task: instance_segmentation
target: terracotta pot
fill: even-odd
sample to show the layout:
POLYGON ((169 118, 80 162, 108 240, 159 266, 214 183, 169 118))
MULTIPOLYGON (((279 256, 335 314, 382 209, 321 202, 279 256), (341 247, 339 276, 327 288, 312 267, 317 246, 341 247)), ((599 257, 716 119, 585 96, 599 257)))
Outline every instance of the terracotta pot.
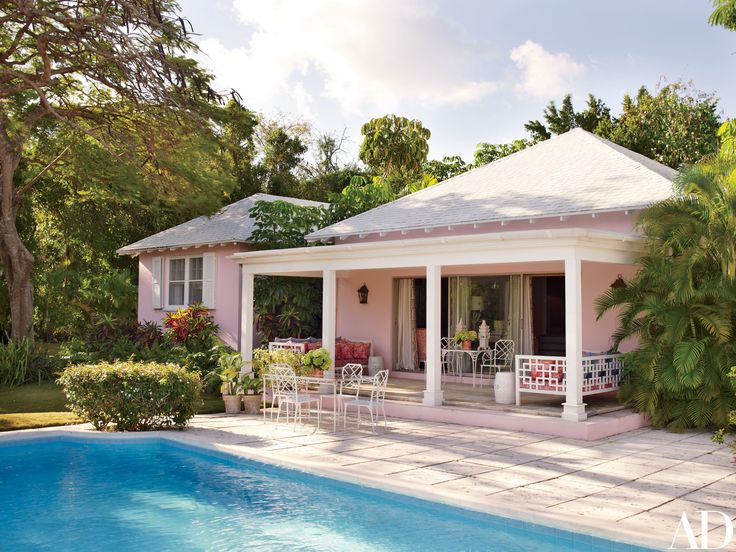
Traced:
POLYGON ((260 408, 263 399, 262 395, 243 395, 244 410, 245 414, 257 414, 260 412, 260 408))
POLYGON ((238 414, 241 409, 241 404, 242 398, 238 395, 223 395, 222 397, 224 402, 226 414, 238 414))
POLYGON ((462 344, 462 349, 465 350, 472 350, 472 341, 468 341, 463 341, 462 344))
POLYGON ((312 377, 320 378, 324 376, 324 371, 319 369, 313 369, 312 372, 312 377))

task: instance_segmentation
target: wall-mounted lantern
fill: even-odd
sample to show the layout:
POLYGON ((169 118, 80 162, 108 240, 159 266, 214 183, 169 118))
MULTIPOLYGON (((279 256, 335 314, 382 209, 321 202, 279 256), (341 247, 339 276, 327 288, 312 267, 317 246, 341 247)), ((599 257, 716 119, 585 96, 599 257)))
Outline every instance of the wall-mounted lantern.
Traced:
POLYGON ((363 284, 357 291, 359 298, 359 303, 362 304, 367 304, 369 290, 364 282, 363 284))
POLYGON ((623 289, 627 287, 627 285, 623 278, 621 274, 619 274, 617 278, 610 286, 613 289, 623 289))

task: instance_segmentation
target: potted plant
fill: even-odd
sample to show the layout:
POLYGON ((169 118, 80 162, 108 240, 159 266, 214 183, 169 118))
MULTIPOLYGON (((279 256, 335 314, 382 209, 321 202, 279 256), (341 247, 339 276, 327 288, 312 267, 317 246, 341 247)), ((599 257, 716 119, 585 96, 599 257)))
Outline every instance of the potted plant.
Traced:
POLYGON ((456 343, 462 343, 462 348, 465 350, 472 350, 472 342, 477 339, 477 332, 473 330, 460 330, 455 334, 454 339, 456 343))
POLYGON ((218 368, 207 375, 207 378, 218 378, 221 382, 221 391, 225 407, 226 414, 238 414, 240 410, 242 399, 240 393, 240 372, 243 364, 240 353, 227 353, 220 356, 218 360, 218 368))
POLYGON ((240 380, 240 387, 244 393, 242 397, 244 405, 244 410, 246 414, 258 414, 260 410, 260 406, 262 399, 263 383, 262 379, 258 377, 253 373, 244 373, 240 380))
POLYGON ((312 377, 323 377, 325 371, 329 370, 331 363, 331 357, 329 351, 324 348, 318 348, 320 349, 311 350, 304 356, 303 361, 304 366, 312 369, 312 377))

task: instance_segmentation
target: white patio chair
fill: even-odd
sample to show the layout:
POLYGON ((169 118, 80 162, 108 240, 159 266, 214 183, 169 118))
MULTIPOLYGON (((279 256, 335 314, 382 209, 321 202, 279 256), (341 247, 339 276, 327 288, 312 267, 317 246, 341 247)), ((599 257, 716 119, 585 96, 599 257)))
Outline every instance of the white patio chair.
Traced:
MULTIPOLYGON (((272 398, 271 402, 270 417, 271 421, 273 421, 274 415, 274 407, 279 403, 280 399, 275 383, 276 379, 281 376, 295 375, 293 368, 287 364, 281 363, 269 365, 267 379, 270 385, 272 398)), ((265 406, 264 404, 264 423, 265 421, 265 406)))
POLYGON ((482 353, 479 359, 480 379, 481 387, 483 383, 483 375, 484 369, 488 369, 489 377, 495 372, 501 370, 505 370, 512 367, 513 360, 514 356, 515 344, 513 340, 502 339, 495 342, 493 349, 482 353))
POLYGON ((379 411, 383 418, 385 428, 388 429, 386 416, 384 407, 384 403, 389 372, 383 369, 372 378, 371 394, 369 399, 359 397, 359 389, 356 393, 355 398, 344 401, 344 429, 347 425, 347 412, 349 407, 355 407, 357 411, 357 428, 359 429, 362 421, 361 412, 364 409, 368 411, 370 415, 372 430, 375 433, 377 419, 378 419, 379 411))
POLYGON ((459 375, 458 367, 461 360, 458 355, 452 352, 458 348, 457 342, 452 337, 441 338, 441 366, 443 377, 451 373, 454 375, 459 375))
POLYGON ((334 383, 337 387, 334 398, 337 404, 334 405, 334 410, 337 416, 342 416, 344 411, 344 404, 346 400, 357 397, 359 393, 360 384, 363 379, 363 367, 361 364, 349 363, 337 370, 340 376, 334 383))
POLYGON ((296 424, 302 420, 303 409, 306 405, 307 411, 307 416, 311 416, 311 405, 316 404, 319 411, 320 402, 319 397, 300 391, 297 378, 293 372, 280 371, 275 374, 272 373, 274 392, 278 399, 278 409, 276 421, 279 422, 282 408, 286 404, 286 421, 288 424, 290 411, 292 406, 294 407, 294 429, 296 428, 296 424))

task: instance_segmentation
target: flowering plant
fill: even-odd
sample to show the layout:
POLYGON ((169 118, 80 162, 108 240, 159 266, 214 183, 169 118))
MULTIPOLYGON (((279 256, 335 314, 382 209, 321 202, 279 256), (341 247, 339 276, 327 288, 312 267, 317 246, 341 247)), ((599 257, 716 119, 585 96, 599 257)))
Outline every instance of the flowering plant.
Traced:
POLYGON ((462 330, 455 333, 454 339, 456 342, 473 341, 477 339, 477 332, 473 330, 462 330))

